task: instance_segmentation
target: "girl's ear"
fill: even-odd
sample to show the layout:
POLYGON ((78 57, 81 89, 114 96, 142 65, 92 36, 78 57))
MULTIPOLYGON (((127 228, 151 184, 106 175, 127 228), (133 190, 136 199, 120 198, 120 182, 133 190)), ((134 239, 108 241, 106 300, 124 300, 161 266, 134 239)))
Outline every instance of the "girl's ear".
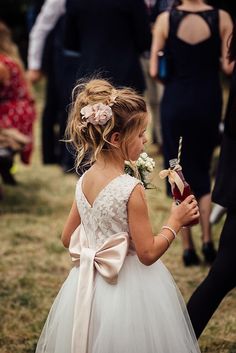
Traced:
POLYGON ((117 147, 121 146, 120 145, 120 133, 118 132, 114 132, 111 136, 110 140, 111 144, 117 147))

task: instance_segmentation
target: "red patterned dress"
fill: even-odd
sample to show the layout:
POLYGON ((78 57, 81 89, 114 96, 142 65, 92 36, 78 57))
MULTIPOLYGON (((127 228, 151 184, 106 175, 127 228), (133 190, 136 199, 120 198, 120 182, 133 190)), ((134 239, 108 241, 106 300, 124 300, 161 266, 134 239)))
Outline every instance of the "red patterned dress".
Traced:
POLYGON ((22 133, 31 138, 31 143, 27 144, 21 153, 21 158, 22 162, 27 164, 29 163, 33 145, 33 125, 36 115, 34 101, 30 95, 24 74, 18 63, 5 54, 0 54, 0 63, 4 65, 8 69, 10 76, 7 84, 0 83, 0 128, 16 128, 22 133))

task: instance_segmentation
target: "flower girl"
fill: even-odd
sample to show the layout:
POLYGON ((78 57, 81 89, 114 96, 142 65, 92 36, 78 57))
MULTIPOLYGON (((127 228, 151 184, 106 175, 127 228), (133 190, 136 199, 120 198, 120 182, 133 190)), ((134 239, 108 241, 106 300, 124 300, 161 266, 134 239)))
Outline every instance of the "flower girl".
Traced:
POLYGON ((131 89, 116 89, 105 80, 93 80, 87 83, 78 85, 67 128, 67 133, 77 152, 77 166, 89 153, 91 167, 79 180, 76 187, 75 199, 63 231, 62 240, 65 247, 69 247, 69 252, 74 266, 54 302, 38 343, 36 353, 196 353, 200 353, 183 300, 170 274, 160 259, 174 240, 181 226, 199 217, 197 202, 192 194, 181 204, 172 206, 167 222, 155 237, 152 233, 143 186, 140 180, 124 173, 125 160, 135 161, 143 151, 146 141, 145 131, 149 120, 144 100, 131 89))

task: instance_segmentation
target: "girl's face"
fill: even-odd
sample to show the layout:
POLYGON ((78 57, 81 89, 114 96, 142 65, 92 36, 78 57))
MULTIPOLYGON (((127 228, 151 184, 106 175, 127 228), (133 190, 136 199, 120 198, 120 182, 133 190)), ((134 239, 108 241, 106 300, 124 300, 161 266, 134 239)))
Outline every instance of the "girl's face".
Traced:
POLYGON ((143 127, 137 132, 129 143, 127 149, 128 147, 128 156, 131 161, 135 161, 139 158, 140 154, 144 151, 144 145, 147 141, 146 135, 146 131, 148 123, 148 114, 145 119, 143 127))

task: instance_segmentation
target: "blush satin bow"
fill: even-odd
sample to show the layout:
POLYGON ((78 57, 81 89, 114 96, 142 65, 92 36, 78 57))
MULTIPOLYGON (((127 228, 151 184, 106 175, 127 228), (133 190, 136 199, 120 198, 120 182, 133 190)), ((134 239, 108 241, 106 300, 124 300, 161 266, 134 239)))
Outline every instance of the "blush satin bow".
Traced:
POLYGON ((94 270, 96 269, 105 280, 110 284, 115 284, 120 270, 123 264, 128 251, 129 244, 128 235, 126 232, 115 234, 108 238, 100 248, 96 250, 89 247, 89 243, 83 224, 82 224, 72 233, 69 249, 70 255, 75 266, 80 266, 75 305, 74 312, 74 317, 72 337, 72 346, 71 353, 87 353, 87 348, 88 334, 94 283, 94 270))
POLYGON ((182 169, 180 165, 176 165, 174 168, 175 169, 165 169, 161 171, 160 171, 159 175, 161 179, 168 177, 169 182, 173 185, 175 183, 177 186, 182 196, 184 189, 184 184, 182 180, 178 174, 177 171, 182 169))

